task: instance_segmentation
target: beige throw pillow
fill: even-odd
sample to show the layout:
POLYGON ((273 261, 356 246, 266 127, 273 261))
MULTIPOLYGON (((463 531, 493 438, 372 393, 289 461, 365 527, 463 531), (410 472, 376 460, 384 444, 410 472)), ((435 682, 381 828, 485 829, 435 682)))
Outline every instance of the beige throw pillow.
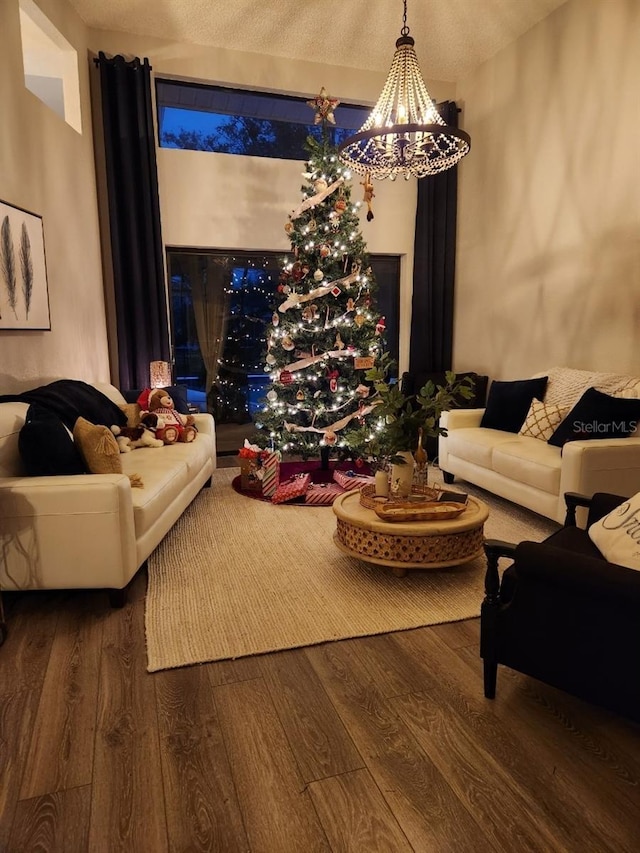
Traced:
POLYGON ((637 493, 601 519, 590 526, 588 531, 589 536, 603 556, 610 562, 625 566, 640 571, 640 493, 637 493))
MULTIPOLYGON (((88 470, 91 474, 122 474, 123 472, 119 446, 114 435, 108 427, 101 425, 95 425, 80 416, 74 425, 73 437, 88 470)), ((143 482, 138 474, 128 475, 132 487, 143 487, 143 482)))
POLYGON ((90 473, 99 474, 110 474, 123 473, 119 448, 115 437, 107 426, 95 425, 80 416, 76 422, 73 432, 73 437, 90 473))
POLYGON ((520 435, 533 437, 541 440, 546 441, 553 435, 557 426, 569 412, 569 407, 545 403, 535 399, 531 403, 530 407, 524 422, 519 431, 520 435))

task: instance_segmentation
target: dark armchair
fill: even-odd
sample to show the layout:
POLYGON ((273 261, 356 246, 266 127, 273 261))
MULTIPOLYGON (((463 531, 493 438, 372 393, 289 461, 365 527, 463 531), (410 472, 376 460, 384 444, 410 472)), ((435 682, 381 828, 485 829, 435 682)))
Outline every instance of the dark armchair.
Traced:
POLYGON ((606 561, 591 541, 586 530, 576 526, 576 507, 588 507, 587 527, 624 501, 624 497, 598 492, 591 498, 567 492, 567 517, 564 526, 542 543, 524 542, 517 545, 491 540, 486 540, 487 571, 485 581, 486 594, 481 611, 481 654, 484 664, 484 691, 487 698, 495 698, 498 663, 503 665, 640 722, 640 572, 606 561), (513 560, 500 579, 498 561, 503 556, 513 560))

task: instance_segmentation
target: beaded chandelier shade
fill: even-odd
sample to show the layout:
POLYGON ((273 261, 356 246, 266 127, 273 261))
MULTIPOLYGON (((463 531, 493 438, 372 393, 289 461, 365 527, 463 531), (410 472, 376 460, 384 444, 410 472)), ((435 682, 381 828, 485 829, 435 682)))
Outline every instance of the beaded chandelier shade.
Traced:
POLYGON ((414 48, 415 43, 406 24, 406 0, 404 0, 403 24, 387 79, 382 92, 368 119, 357 133, 346 139, 339 147, 340 160, 351 170, 381 180, 387 178, 393 179, 402 174, 407 180, 412 176, 419 178, 441 172, 455 165, 470 149, 470 136, 463 131, 446 124, 430 96, 423 80, 414 48))

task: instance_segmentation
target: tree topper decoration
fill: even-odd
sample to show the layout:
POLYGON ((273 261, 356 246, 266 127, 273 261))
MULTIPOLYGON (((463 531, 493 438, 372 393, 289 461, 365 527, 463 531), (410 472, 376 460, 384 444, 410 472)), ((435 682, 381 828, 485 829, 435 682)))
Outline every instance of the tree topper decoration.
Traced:
POLYGON ((312 100, 307 101, 307 105, 311 107, 315 110, 315 115, 314 124, 319 124, 323 121, 327 121, 335 125, 334 109, 341 103, 338 99, 330 97, 323 86, 317 96, 312 100))

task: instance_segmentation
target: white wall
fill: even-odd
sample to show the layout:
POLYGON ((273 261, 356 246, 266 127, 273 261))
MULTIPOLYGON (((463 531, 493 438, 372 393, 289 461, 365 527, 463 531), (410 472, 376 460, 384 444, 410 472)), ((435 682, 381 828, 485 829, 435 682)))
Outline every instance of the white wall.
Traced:
POLYGON ((454 351, 456 369, 475 369, 494 378, 520 378, 555 365, 640 374, 640 94, 640 4, 635 0, 571 0, 459 84, 456 98, 464 107, 464 126, 472 138, 472 151, 460 166, 459 213, 454 351))
MULTIPOLYGON (((289 247, 283 227, 289 213, 300 201, 302 162, 168 149, 159 149, 158 165, 163 237, 166 245, 204 248, 209 247, 286 251, 289 247)), ((91 37, 94 50, 149 58, 155 75, 308 96, 316 94, 323 85, 331 95, 350 102, 375 103, 383 84, 385 75, 263 56, 255 54, 178 44, 118 33, 92 32, 91 37)), ((370 253, 401 254, 400 370, 408 368, 415 213, 417 190, 415 181, 375 182, 374 221, 366 222, 366 206, 361 217, 362 232, 370 253)), ((451 84, 429 83, 432 96, 439 100, 454 96, 451 84)), ((359 176, 353 178, 352 200, 363 199, 359 176)))
POLYGON ((0 5, 0 193, 0 199, 43 216, 51 321, 51 331, 0 331, 0 393, 28 386, 41 377, 63 376, 93 381, 109 379, 108 353, 96 195, 93 147, 91 130, 86 28, 66 0, 39 0, 38 5, 78 53, 84 133, 80 134, 24 87, 18 0, 1 0, 0 5))

